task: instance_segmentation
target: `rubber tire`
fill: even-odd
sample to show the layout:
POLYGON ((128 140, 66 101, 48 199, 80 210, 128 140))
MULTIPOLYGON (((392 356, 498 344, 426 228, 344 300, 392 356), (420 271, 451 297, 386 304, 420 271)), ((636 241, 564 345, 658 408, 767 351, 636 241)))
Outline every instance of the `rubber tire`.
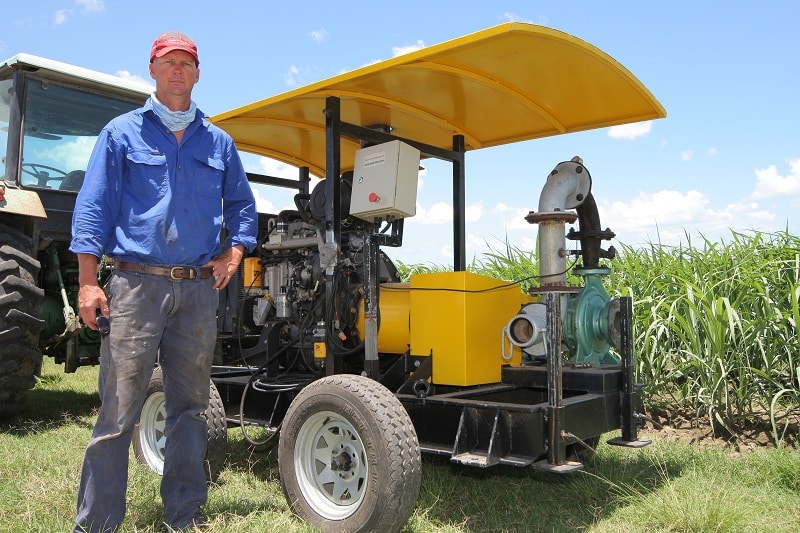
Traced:
POLYGON ((295 514, 323 532, 398 531, 406 524, 416 505, 421 482, 421 453, 416 432, 409 416, 399 400, 381 384, 364 376, 343 374, 319 379, 306 386, 292 402, 283 421, 278 446, 278 463, 282 487, 288 503, 295 514), (337 474, 326 460, 345 451, 351 467, 337 474), (343 491, 341 498, 337 497, 343 486, 327 490, 321 485, 334 486, 341 480, 350 481, 352 492, 343 491), (348 496, 352 498, 353 503, 341 504, 348 496), (328 482, 333 475, 338 478, 328 482))
POLYGON ((40 262, 29 255, 33 247, 31 239, 23 234, 4 225, 0 225, 0 419, 25 410, 27 391, 34 386, 42 365, 42 353, 39 343, 39 334, 44 326, 44 321, 40 319, 41 305, 45 291, 37 286, 37 278, 41 267, 40 262))
MULTIPOLYGON (((164 453, 167 437, 164 431, 166 413, 164 399, 163 375, 161 367, 156 367, 148 385, 147 397, 139 421, 134 427, 133 440, 134 453, 138 461, 159 475, 163 475, 164 453)), ((211 380, 209 394, 209 405, 204 414, 207 422, 207 431, 208 441, 205 461, 206 477, 209 482, 215 482, 224 466, 227 450, 227 426, 224 405, 216 387, 211 380)))

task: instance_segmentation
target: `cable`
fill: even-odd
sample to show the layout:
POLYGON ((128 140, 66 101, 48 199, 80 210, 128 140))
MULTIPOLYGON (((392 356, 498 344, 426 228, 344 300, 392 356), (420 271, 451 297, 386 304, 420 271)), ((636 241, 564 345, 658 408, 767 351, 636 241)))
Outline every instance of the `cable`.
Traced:
POLYGON ((263 370, 278 357, 281 355, 298 341, 293 341, 278 350, 261 365, 256 372, 252 374, 244 388, 240 401, 239 420, 239 424, 244 438, 247 443, 253 446, 261 446, 270 440, 272 436, 268 437, 265 441, 259 443, 250 438, 247 433, 246 426, 244 419, 244 406, 248 391, 255 381, 259 374, 263 370))
MULTIPOLYGON (((482 289, 462 289, 443 287, 439 288, 435 287, 403 287, 381 286, 381 290, 394 291, 438 291, 464 293, 484 293, 504 289, 533 279, 537 279, 566 274, 573 268, 571 267, 557 273, 544 275, 533 275, 522 278, 518 280, 505 283, 494 287, 482 289)), ((573 265, 577 262, 576 260, 573 265)))
POLYGON ((567 439, 573 439, 579 444, 586 449, 591 453, 594 454, 596 450, 584 441, 572 433, 568 432, 562 432, 562 439, 566 440, 567 439))

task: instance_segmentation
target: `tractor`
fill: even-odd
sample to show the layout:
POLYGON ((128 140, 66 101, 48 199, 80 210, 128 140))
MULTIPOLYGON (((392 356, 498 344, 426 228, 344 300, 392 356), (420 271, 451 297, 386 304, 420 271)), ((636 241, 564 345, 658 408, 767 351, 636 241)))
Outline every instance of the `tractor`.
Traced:
POLYGON ((152 90, 146 85, 27 54, 19 54, 0 64, 0 146, 4 147, 0 185, 0 418, 24 411, 27 391, 35 385, 45 354, 64 366, 65 372, 75 372, 79 366, 97 364, 100 338, 96 331, 81 326, 77 312, 77 257, 68 250, 71 234, 70 230, 76 195, 82 184, 86 165, 97 135, 110 119, 141 105, 152 90))
MULTIPOLYGON (((588 166, 580 157, 561 157, 536 187, 539 202, 525 218, 538 237, 536 284, 524 291, 519 280, 498 280, 466 270, 466 152, 516 142, 665 117, 664 109, 641 82, 610 56, 572 35, 532 24, 507 23, 383 61, 216 115, 209 120, 229 132, 242 152, 273 158, 298 168, 297 179, 247 173, 253 187, 290 192, 291 205, 276 213, 259 213, 259 243, 220 296, 208 411, 208 478, 213 479, 225 463, 226 430, 239 427, 250 444, 255 427, 276 439, 281 485, 293 512, 322 531, 399 531, 413 512, 421 484, 422 452, 446 457, 456 464, 481 468, 507 464, 564 474, 584 467, 603 434, 618 432, 608 443, 635 448, 648 444, 637 433, 642 418, 641 387, 636 381, 631 297, 611 298, 604 285, 615 251, 602 245, 616 235, 601 225, 588 166), (434 158, 452 167, 453 271, 400 276, 390 251, 403 245, 405 220, 415 216, 419 166, 434 158)), ((64 362, 66 371, 95 362, 98 338, 75 320, 76 264, 66 249, 73 193, 69 169, 85 167, 56 159, 90 141, 109 118, 138 104, 147 94, 119 84, 96 85, 99 78, 17 61, 0 70, 8 125, 5 198, 0 203, 0 271, 0 337, 4 338, 1 381, 19 383, 7 407, 17 409, 44 353, 64 362), (36 114, 36 95, 59 88, 45 113, 36 114), (42 155, 48 142, 66 148, 42 155), (68 103, 82 106, 79 111, 65 111, 68 103)), ((160 369, 155 370, 132 445, 138 460, 160 473, 166 444, 164 398, 160 369)), ((113 257, 97 273, 101 278, 113 272, 113 257)))

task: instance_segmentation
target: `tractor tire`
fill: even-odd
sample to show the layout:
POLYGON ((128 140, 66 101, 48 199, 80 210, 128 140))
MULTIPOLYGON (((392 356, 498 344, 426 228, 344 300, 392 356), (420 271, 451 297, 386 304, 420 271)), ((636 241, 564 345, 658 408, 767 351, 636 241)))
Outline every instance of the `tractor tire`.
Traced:
MULTIPOLYGON (((148 386, 147 396, 138 423, 134 426, 133 443, 134 452, 139 463, 145 465, 158 475, 163 475, 164 463, 164 455, 167 439, 165 427, 166 419, 166 410, 162 369, 158 366, 154 371, 148 386)), ((210 482, 216 481, 224 465, 227 451, 227 426, 224 406, 220 395, 212 380, 209 392, 209 405, 204 414, 207 422, 207 432, 208 440, 205 461, 206 478, 210 482)))
POLYGON ((41 304, 45 291, 37 286, 37 279, 41 264, 31 256, 33 245, 31 239, 21 233, 6 226, 0 224, 0 419, 25 410, 27 391, 34 386, 42 365, 42 353, 39 343, 39 334, 44 326, 44 321, 40 319, 41 304))
POLYGON ((380 383, 359 375, 335 375, 320 379, 306 386, 292 402, 283 421, 278 446, 278 463, 282 487, 287 500, 295 514, 323 532, 398 531, 406 524, 416 505, 421 482, 421 453, 416 432, 408 414, 398 399, 380 383))

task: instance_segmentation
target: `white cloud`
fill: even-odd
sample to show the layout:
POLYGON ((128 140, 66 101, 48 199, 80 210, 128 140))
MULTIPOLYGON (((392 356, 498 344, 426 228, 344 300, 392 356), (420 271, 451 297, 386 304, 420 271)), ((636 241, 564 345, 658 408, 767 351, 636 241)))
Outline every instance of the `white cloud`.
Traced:
POLYGON ((474 204, 465 208, 465 222, 478 222, 482 218, 483 212, 483 208, 482 204, 474 204))
POLYGON ((686 150, 680 153, 680 159, 683 161, 690 161, 692 160, 694 155, 694 151, 690 149, 691 150, 686 150))
POLYGON ((295 65, 291 65, 288 72, 284 76, 284 81, 286 85, 291 86, 298 86, 298 76, 300 73, 300 69, 295 65))
POLYGON ((297 167, 292 166, 272 158, 261 156, 257 160, 258 164, 258 168, 257 172, 265 175, 290 179, 298 179, 298 171, 297 167))
MULTIPOLYGON (((392 57, 397 57, 401 55, 407 54, 423 48, 426 46, 423 40, 417 40, 416 44, 412 45, 400 46, 392 46, 392 57)), ((375 59, 367 62, 362 65, 362 67, 373 65, 385 60, 386 59, 380 58, 382 59, 375 59)), ((343 69, 339 72, 342 73, 349 71, 349 69, 343 69)))
MULTIPOLYGON (((283 209, 296 209, 294 199, 297 189, 260 185, 252 185, 253 192, 256 199, 258 212, 275 214, 283 209)), ((245 152, 240 152, 241 158, 246 171, 268 176, 276 177, 291 180, 299 180, 299 168, 274 159, 245 152)), ((314 187, 319 183, 320 179, 312 175, 308 190, 313 191, 314 187)))
POLYGON ((324 28, 320 28, 320 29, 312 31, 308 34, 315 42, 320 43, 324 42, 328 36, 327 32, 324 28))
POLYGON ((498 220, 502 220, 503 226, 506 231, 511 230, 520 230, 530 228, 531 224, 526 221, 525 217, 530 211, 529 209, 519 208, 509 206, 503 203, 498 203, 493 210, 493 215, 492 219, 498 220))
POLYGON ((103 12, 105 9, 104 0, 75 0, 76 4, 82 7, 82 11, 88 13, 94 13, 103 12))
MULTIPOLYGON (((730 239, 731 231, 779 231, 786 226, 786 219, 776 207, 752 195, 725 205, 714 200, 714 195, 700 190, 673 190, 665 189, 612 200, 596 197, 602 228, 610 228, 616 235, 615 240, 603 244, 603 248, 621 243, 633 246, 649 246, 652 242, 672 246, 682 244, 702 245, 704 239, 711 241, 730 239)), ((467 224, 467 260, 480 259, 487 253, 504 249, 506 242, 522 250, 535 250, 539 227, 526 221, 525 217, 535 205, 520 207, 499 201, 488 209, 474 203, 470 208, 476 214, 480 213, 480 220, 467 224)), ((439 243, 451 243, 451 205, 439 202, 426 210, 418 205, 418 216, 410 219, 420 224, 406 224, 408 234, 401 254, 405 263, 423 263, 437 260, 436 254, 452 265, 452 244, 439 249, 439 243)), ((800 158, 788 161, 789 171, 782 177, 774 166, 757 171, 759 176, 757 187, 764 199, 793 194, 800 204, 800 158)), ((576 243, 566 241, 569 248, 578 247, 576 243)), ((566 232, 571 227, 577 228, 577 223, 566 225, 566 232)))
MULTIPOLYGON (((74 0, 74 3, 81 8, 81 13, 96 13, 103 12, 105 9, 104 0, 74 0)), ((66 23, 73 11, 72 9, 59 9, 54 12, 53 17, 53 27, 58 27, 66 23)))
POLYGON ((408 220, 411 222, 422 224, 444 224, 452 221, 452 206, 445 202, 439 202, 434 204, 430 208, 426 208, 419 204, 417 204, 416 215, 408 220))
MULTIPOLYGON (((438 202, 427 208, 417 203, 415 216, 408 219, 408 221, 416 224, 433 225, 444 224, 452 222, 453 218, 453 210, 452 205, 446 202, 438 202)), ((465 207, 465 212, 464 214, 466 222, 478 222, 483 217, 483 206, 479 202, 465 207)))
POLYGON ((610 127, 608 131, 608 136, 615 139, 623 139, 632 140, 647 134, 652 130, 652 121, 644 121, 646 122, 641 122, 610 127))
POLYGON ((642 193, 630 200, 620 201, 597 201, 602 227, 608 227, 615 232, 619 241, 632 245, 650 242, 658 242, 669 245, 686 243, 687 236, 703 236, 712 240, 729 237, 731 229, 747 230, 753 228, 768 229, 776 224, 775 213, 749 200, 727 204, 721 208, 712 207, 710 198, 702 192, 695 190, 685 191, 664 190, 654 193, 642 193))
POLYGON ((54 14, 53 22, 54 28, 64 24, 68 18, 69 10, 63 9, 59 9, 54 14))
POLYGON ((421 40, 417 40, 416 44, 413 45, 401 46, 392 47, 393 58, 404 54, 410 53, 425 47, 425 43, 421 40))
MULTIPOLYGON (((95 138, 87 136, 82 137, 77 137, 68 143, 64 142, 58 144, 53 147, 48 147, 43 151, 38 153, 36 157, 41 161, 53 161, 54 166, 66 172, 79 169, 85 169, 94 146, 95 142, 95 138)), ((52 177, 56 177, 61 176, 57 173, 50 172, 52 177)))
POLYGON ((533 20, 523 18, 514 13, 510 12, 503 12, 503 19, 509 22, 515 22, 534 23, 533 20))
POLYGON ((139 76, 135 75, 130 72, 126 70, 120 70, 115 72, 115 75, 121 78, 131 81, 144 84, 149 85, 154 88, 153 84, 151 79, 146 79, 139 76))
POLYGON ((253 194, 256 202, 257 211, 260 213, 270 213, 274 214, 277 211, 273 202, 269 199, 263 197, 262 195, 263 189, 259 187, 252 187, 253 194))
POLYGON ((779 174, 776 166, 772 165, 766 168, 755 170, 756 182, 754 189, 750 196, 753 199, 762 199, 793 196, 800 195, 800 158, 787 160, 790 167, 789 175, 783 177, 779 174))
POLYGON ((673 190, 662 190, 655 193, 641 193, 630 202, 616 201, 611 203, 612 212, 623 213, 624 219, 631 221, 634 225, 656 220, 672 222, 686 222, 696 220, 698 215, 703 213, 710 200, 705 194, 697 190, 692 190, 685 192, 673 190))
POLYGON ((717 148, 713 147, 709 147, 707 151, 707 155, 710 157, 714 157, 714 156, 718 155, 719 151, 717 148))

